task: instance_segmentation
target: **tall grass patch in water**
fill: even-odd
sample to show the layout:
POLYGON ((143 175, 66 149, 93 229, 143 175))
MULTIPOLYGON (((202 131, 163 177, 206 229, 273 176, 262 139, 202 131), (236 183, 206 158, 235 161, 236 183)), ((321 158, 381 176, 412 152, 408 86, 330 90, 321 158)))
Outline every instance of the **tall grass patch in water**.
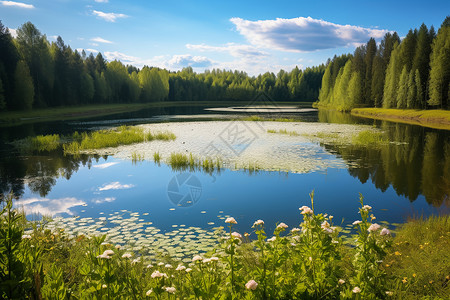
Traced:
POLYGON ((377 132, 369 130, 365 130, 360 132, 352 137, 352 143, 356 145, 382 145, 387 143, 388 142, 384 137, 382 132, 377 132))
POLYGON ((63 147, 65 153, 78 153, 83 150, 94 149, 98 149, 112 147, 116 147, 122 145, 127 145, 149 141, 156 140, 170 141, 175 139, 177 137, 172 133, 167 131, 163 132, 152 133, 145 132, 143 128, 137 127, 122 126, 116 129, 95 131, 91 133, 84 133, 80 134, 76 133, 73 136, 73 142, 65 144, 63 147))
POLYGON ((60 136, 58 134, 54 134, 52 135, 41 135, 33 137, 28 137, 24 142, 23 149, 33 152, 33 151, 42 152, 49 152, 55 150, 59 148, 61 144, 60 136))
POLYGON ((266 131, 269 133, 276 133, 292 136, 299 136, 299 134, 295 131, 289 131, 285 129, 280 129, 277 131, 273 129, 270 129, 266 131))

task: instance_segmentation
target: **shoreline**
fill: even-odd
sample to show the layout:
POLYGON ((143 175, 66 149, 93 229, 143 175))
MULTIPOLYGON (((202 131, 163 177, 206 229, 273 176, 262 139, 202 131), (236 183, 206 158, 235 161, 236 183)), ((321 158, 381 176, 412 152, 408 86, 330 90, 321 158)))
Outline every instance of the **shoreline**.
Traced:
POLYGON ((403 123, 444 130, 450 130, 450 111, 442 110, 423 110, 401 109, 368 108, 355 108, 351 110, 351 115, 359 117, 403 123))
MULTIPOLYGON (((171 101, 166 102, 134 103, 100 104, 76 106, 64 107, 57 107, 36 109, 28 111, 10 111, 0 112, 0 127, 40 122, 65 120, 80 119, 110 115, 120 113, 136 111, 147 108, 170 107, 178 106, 181 107, 218 106, 224 106, 243 105, 244 103, 233 101, 197 101, 193 102, 171 101)), ((280 105, 305 105, 307 102, 276 102, 280 105)))

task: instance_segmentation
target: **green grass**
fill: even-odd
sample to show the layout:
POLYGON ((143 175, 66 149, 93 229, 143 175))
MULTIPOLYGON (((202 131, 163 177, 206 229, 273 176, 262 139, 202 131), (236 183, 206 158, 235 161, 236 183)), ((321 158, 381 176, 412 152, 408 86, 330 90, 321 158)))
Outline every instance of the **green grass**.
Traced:
POLYGON ((132 163, 136 164, 135 163, 145 160, 144 159, 144 155, 143 155, 139 153, 133 152, 132 155, 132 163))
POLYGON ((219 171, 223 166, 223 162, 218 158, 215 159, 211 158, 200 159, 196 157, 191 153, 187 154, 181 153, 171 153, 167 161, 171 168, 175 170, 188 170, 192 171, 197 170, 202 170, 208 173, 211 173, 215 171, 219 171))
POLYGON ((20 148, 27 151, 32 152, 48 152, 56 150, 60 147, 61 140, 58 134, 48 135, 45 136, 41 135, 33 137, 29 137, 22 141, 18 143, 20 148))
POLYGON ((168 141, 176 139, 176 136, 172 133, 167 131, 154 133, 149 132, 145 132, 143 128, 137 127, 122 126, 116 129, 106 130, 101 130, 90 133, 86 133, 80 134, 76 133, 72 136, 74 141, 63 145, 64 153, 76 154, 84 150, 98 149, 112 147, 117 147, 121 145, 127 145, 156 140, 168 141))
POLYGON ((450 215, 437 217, 433 216, 426 219, 421 218, 413 219, 402 225, 399 228, 393 242, 393 249, 385 261, 386 269, 394 276, 406 280, 405 284, 402 280, 399 284, 406 290, 402 293, 402 299, 447 299, 450 294, 450 215))
POLYGON ((299 136, 299 134, 295 131, 288 131, 285 129, 281 129, 277 131, 273 129, 270 129, 266 131, 269 133, 276 133, 292 136, 299 136))
POLYGON ((388 142, 385 138, 382 132, 377 132, 369 130, 365 130, 360 132, 352 137, 352 144, 359 145, 367 146, 371 145, 371 146, 387 144, 388 142))
MULTIPOLYGON (((85 236, 79 230, 93 227, 89 223, 95 219, 59 218, 50 228, 49 220, 28 223, 23 212, 12 208, 13 195, 8 196, 0 210, 0 271, 0 292, 5 298, 22 299, 32 298, 58 299, 89 299, 216 299, 228 295, 228 299, 383 299, 391 292, 394 299, 448 299, 450 284, 450 216, 444 216, 410 220, 397 228, 396 236, 382 234, 381 228, 370 230, 375 219, 371 217, 372 208, 365 208, 361 195, 360 224, 351 226, 355 233, 352 244, 345 243, 343 228, 333 226, 333 216, 314 212, 314 192, 311 192, 311 208, 304 206, 298 214, 303 219, 295 231, 280 222, 271 234, 262 220, 240 236, 232 222, 220 224, 230 228, 198 229, 198 240, 189 244, 191 250, 186 255, 181 251, 177 233, 182 230, 173 231, 174 241, 165 240, 158 243, 167 255, 157 255, 158 250, 151 248, 161 234, 155 227, 138 240, 146 244, 126 243, 137 231, 130 231, 132 227, 147 232, 145 222, 137 217, 126 219, 115 217, 117 226, 108 230, 109 237, 100 234, 102 225, 85 236), (252 279, 258 283, 254 290, 245 287, 252 279), (175 295, 170 294, 165 288, 170 286, 176 289, 175 295), (122 236, 120 247, 109 239, 116 240, 122 236), (151 276, 159 272, 164 273, 164 277, 151 276), (215 244, 208 243, 209 239, 216 239, 215 244), (198 261, 193 255, 201 255, 198 261)), ((238 217, 237 222, 248 222, 238 217)), ((188 163, 191 157, 186 155, 188 163)))
POLYGON ((292 118, 270 118, 256 115, 252 115, 252 116, 247 117, 237 120, 250 121, 258 121, 265 122, 263 121, 281 122, 302 122, 298 119, 292 118))
POLYGON ((158 164, 159 164, 161 160, 161 156, 159 152, 155 152, 153 155, 154 162, 158 164))
POLYGON ((356 108, 351 110, 351 114, 357 116, 376 119, 413 124, 439 129, 450 130, 450 111, 446 110, 424 110, 402 109, 367 108, 356 108))

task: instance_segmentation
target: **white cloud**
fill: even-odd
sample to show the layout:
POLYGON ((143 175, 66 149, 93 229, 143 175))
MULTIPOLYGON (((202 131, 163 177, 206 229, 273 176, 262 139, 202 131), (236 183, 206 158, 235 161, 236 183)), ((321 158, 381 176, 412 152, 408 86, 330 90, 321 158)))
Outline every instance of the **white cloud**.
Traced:
POLYGON ((188 44, 185 46, 189 49, 196 50, 204 52, 204 51, 227 52, 231 55, 235 57, 263 57, 268 55, 268 53, 260 50, 253 46, 249 45, 244 45, 232 43, 228 43, 223 46, 213 46, 202 44, 198 45, 192 44, 188 44))
POLYGON ((194 68, 207 68, 211 66, 212 65, 212 61, 206 57, 202 56, 193 56, 189 54, 184 54, 186 55, 175 55, 168 61, 168 65, 172 68, 181 68, 185 67, 190 66, 194 68))
POLYGON ((141 65, 141 59, 137 57, 127 55, 116 51, 110 52, 111 51, 106 51, 105 53, 104 51, 105 58, 110 61, 116 60, 120 60, 123 63, 127 64, 131 64, 136 65, 136 66, 141 65))
MULTIPOLYGON (((104 169, 112 166, 118 164, 118 162, 108 162, 110 163, 105 163, 92 166, 95 168, 104 169)), ((89 51, 90 49, 85 49, 89 51)), ((95 49, 94 52, 95 51, 96 51, 95 49)), ((92 53, 93 51, 91 51, 92 53)), ((91 49, 92 50, 94 49, 91 49)))
POLYGON ((34 9, 35 7, 33 5, 19 2, 9 1, 0 1, 3 5, 4 6, 10 6, 22 8, 29 9, 34 9))
POLYGON ((99 43, 102 43, 113 44, 113 42, 102 38, 100 37, 94 37, 96 38, 91 38, 91 41, 99 43))
POLYGON ((102 19, 109 22, 116 22, 116 20, 120 18, 124 18, 128 17, 127 15, 119 13, 106 13, 101 11, 93 10, 93 14, 102 19))
POLYGON ((357 26, 336 24, 322 20, 314 19, 310 17, 298 17, 300 18, 286 19, 278 18, 275 20, 267 20, 251 21, 238 18, 231 18, 230 21, 237 26, 235 27, 253 46, 293 52, 307 52, 325 49, 350 46, 354 46, 360 43, 365 43, 371 37, 378 39, 382 38, 388 31, 370 28, 365 28, 357 26))
POLYGON ((157 67, 164 68, 172 70, 178 70, 184 67, 190 66, 194 68, 199 68, 203 70, 210 67, 213 63, 213 61, 206 57, 202 56, 195 56, 188 54, 178 55, 168 56, 170 55, 156 56, 150 59, 144 59, 137 57, 128 55, 117 51, 111 52, 106 51, 104 54, 105 58, 109 61, 118 60, 125 64, 129 64, 133 65, 137 67, 143 67, 144 65, 157 67))
POLYGON ((109 203, 114 201, 117 199, 114 197, 105 197, 107 198, 97 199, 93 199, 92 202, 96 204, 109 203))
POLYGON ((32 214, 38 214, 46 216, 53 216, 57 214, 66 213, 70 215, 74 214, 71 210, 73 207, 85 205, 84 201, 71 197, 56 199, 38 198, 31 198, 19 200, 15 202, 16 207, 23 208, 27 215, 32 214))
POLYGON ((50 36, 47 36, 50 38, 48 39, 57 40, 58 36, 54 35, 50 36))
POLYGON ((12 37, 17 38, 17 30, 16 29, 8 28, 10 33, 12 37))
POLYGON ((122 189, 128 189, 134 187, 134 185, 130 184, 122 184, 119 182, 112 182, 108 184, 106 184, 102 187, 99 188, 99 191, 115 190, 122 189))
POLYGON ((108 3, 108 0, 94 0, 95 2, 100 3, 108 3))
POLYGON ((94 53, 99 53, 99 51, 95 49, 91 49, 89 48, 84 50, 94 53))

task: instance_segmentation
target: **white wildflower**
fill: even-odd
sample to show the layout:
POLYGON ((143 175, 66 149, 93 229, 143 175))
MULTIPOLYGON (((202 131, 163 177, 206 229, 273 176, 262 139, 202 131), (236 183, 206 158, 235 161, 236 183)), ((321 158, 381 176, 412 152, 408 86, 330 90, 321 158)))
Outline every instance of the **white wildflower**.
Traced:
POLYGON ((260 219, 256 221, 255 221, 253 225, 253 227, 260 225, 264 225, 264 221, 260 219))
POLYGON ((258 284, 256 281, 252 280, 248 281, 245 285, 246 289, 253 290, 255 290, 257 288, 258 284))
POLYGON ((381 226, 379 224, 375 223, 374 223, 370 225, 368 229, 369 232, 373 232, 378 230, 381 226))
POLYGON ((230 217, 226 219, 225 222, 225 223, 232 224, 237 224, 236 220, 232 217, 230 217))

